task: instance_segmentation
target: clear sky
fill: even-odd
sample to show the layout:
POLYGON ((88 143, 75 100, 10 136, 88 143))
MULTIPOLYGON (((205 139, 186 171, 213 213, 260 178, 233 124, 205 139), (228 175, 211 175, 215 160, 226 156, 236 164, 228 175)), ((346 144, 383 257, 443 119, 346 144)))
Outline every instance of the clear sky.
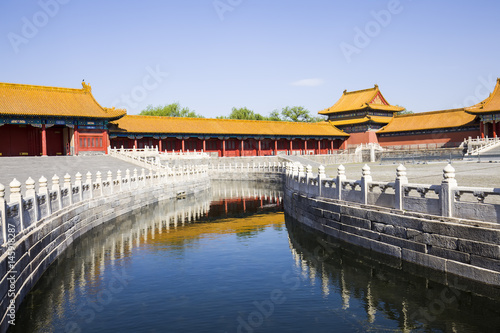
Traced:
POLYGON ((229 114, 232 107, 246 107, 264 115, 286 106, 303 106, 315 113, 334 104, 344 91, 370 88, 377 83, 389 103, 401 105, 415 112, 430 111, 471 105, 486 97, 500 75, 499 1, 363 0, 141 0, 3 0, 0 4, 0 40, 1 82, 80 88, 82 79, 91 84, 95 98, 102 106, 125 107, 129 114, 137 114, 149 104, 156 105, 177 102, 207 117, 229 114))

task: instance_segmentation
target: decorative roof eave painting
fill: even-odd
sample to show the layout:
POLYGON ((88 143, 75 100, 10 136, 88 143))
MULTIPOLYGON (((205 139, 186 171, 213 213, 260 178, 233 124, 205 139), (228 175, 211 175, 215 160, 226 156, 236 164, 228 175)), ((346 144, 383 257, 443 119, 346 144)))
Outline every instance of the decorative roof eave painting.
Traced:
POLYGON ((334 113, 367 109, 380 110, 384 110, 390 112, 399 112, 405 109, 402 107, 390 105, 380 92, 379 88, 376 84, 373 88, 349 92, 345 91, 341 97, 333 106, 317 113, 324 115, 328 115, 334 113))
POLYGON ((53 117, 76 118, 97 119, 116 120, 125 115, 126 111, 122 109, 108 108, 102 107, 94 98, 92 94, 90 85, 83 82, 82 89, 63 88, 20 84, 0 83, 0 116, 4 116, 17 117, 21 116, 28 117, 53 117))
POLYGON ((367 116, 363 118, 353 119, 349 119, 334 121, 336 120, 328 121, 334 126, 338 126, 353 125, 367 123, 371 123, 388 124, 392 119, 392 117, 367 116))
POLYGON ((500 78, 498 78, 494 90, 487 99, 473 106, 464 109, 469 113, 474 114, 483 114, 496 113, 500 113, 500 78))
POLYGON ((349 135, 326 122, 312 123, 269 121, 236 120, 222 119, 188 118, 146 116, 128 115, 118 120, 113 122, 109 132, 116 133, 171 133, 195 135, 214 135, 267 136, 276 136, 286 137, 293 136, 316 137, 345 137, 349 135))

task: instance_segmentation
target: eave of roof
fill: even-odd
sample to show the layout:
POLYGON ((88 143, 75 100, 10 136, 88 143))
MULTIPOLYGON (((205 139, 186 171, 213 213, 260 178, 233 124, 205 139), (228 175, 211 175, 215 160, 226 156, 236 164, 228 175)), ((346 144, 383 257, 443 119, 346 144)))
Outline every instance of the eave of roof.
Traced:
POLYGON ((450 110, 445 110, 395 116, 390 123, 378 131, 376 133, 390 133, 399 132, 416 131, 446 128, 459 127, 468 125, 472 125, 476 117, 477 116, 469 114, 462 109, 452 109, 450 110))
POLYGON ((148 116, 128 115, 113 122, 116 128, 111 127, 110 132, 115 133, 163 133, 209 135, 209 134, 222 135, 241 135, 264 136, 304 136, 343 137, 350 136, 327 122, 312 123, 292 122, 268 121, 239 120, 219 119, 193 118, 164 117, 148 116))
POLYGON ((481 102, 473 106, 465 108, 465 111, 472 114, 481 114, 496 113, 500 113, 500 78, 498 78, 494 91, 490 94, 488 98, 481 102))
POLYGON ((363 118, 358 118, 343 120, 334 121, 330 121, 331 124, 335 126, 354 125, 371 122, 383 124, 388 124, 392 119, 392 117, 367 116, 363 118))
POLYGON ((331 107, 317 113, 324 115, 349 111, 364 110, 366 109, 381 110, 392 112, 397 112, 405 110, 402 107, 389 105, 389 104, 380 92, 379 88, 376 84, 373 88, 348 92, 344 90, 343 94, 337 102, 331 107), (371 103, 378 96, 380 96, 380 100, 385 104, 371 103))
POLYGON ((0 116, 51 117, 68 117, 94 119, 100 119, 115 120, 125 115, 126 111, 121 109, 109 108, 103 108, 94 98, 92 94, 90 85, 83 83, 83 89, 77 89, 53 87, 19 84, 5 83, 0 83, 0 116))

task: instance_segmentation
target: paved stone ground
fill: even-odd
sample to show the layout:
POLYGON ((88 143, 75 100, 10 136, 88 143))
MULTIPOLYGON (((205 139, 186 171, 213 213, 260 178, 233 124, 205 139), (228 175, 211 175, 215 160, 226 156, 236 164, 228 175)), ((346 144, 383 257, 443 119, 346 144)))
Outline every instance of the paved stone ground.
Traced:
POLYGON ((56 173, 60 178, 60 182, 62 185, 64 176, 67 172, 70 174, 74 183, 76 173, 80 172, 85 180, 85 174, 90 171, 93 175, 93 179, 95 179, 95 174, 99 171, 103 174, 102 177, 105 178, 108 171, 112 171, 115 177, 116 171, 120 169, 124 175, 127 168, 132 171, 135 167, 140 171, 140 167, 130 163, 108 156, 100 155, 102 156, 68 156, 46 157, 4 157, 0 158, 0 183, 6 187, 7 193, 10 182, 15 178, 23 184, 22 188, 24 193, 24 183, 30 177, 34 179, 38 187, 38 181, 42 175, 48 179, 49 188, 51 185, 51 179, 56 173))
MULTIPOLYGON (((456 178, 459 186, 491 187, 500 188, 500 163, 481 163, 473 162, 453 161, 452 164, 456 171, 456 178)), ((436 185, 440 184, 443 178, 443 170, 447 163, 446 161, 426 164, 406 164, 407 172, 407 176, 410 183, 432 184, 436 185)), ((393 181, 396 177, 396 172, 397 164, 367 163, 371 167, 372 177, 374 181, 393 181)), ((364 163, 358 164, 346 164, 346 175, 348 179, 352 179, 359 180, 362 175, 362 168, 364 163)), ((336 176, 338 165, 330 165, 326 167, 326 173, 328 177, 336 176)))

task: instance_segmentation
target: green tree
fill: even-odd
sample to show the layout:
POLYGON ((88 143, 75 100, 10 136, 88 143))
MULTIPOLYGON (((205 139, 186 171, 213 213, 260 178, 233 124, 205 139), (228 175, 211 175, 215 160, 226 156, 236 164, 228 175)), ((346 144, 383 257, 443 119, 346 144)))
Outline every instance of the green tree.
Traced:
POLYGON ((141 111, 140 115, 156 116, 177 117, 204 118, 200 115, 186 107, 182 107, 178 102, 167 105, 163 105, 156 106, 148 105, 145 110, 141 111))
POLYGON ((396 115, 401 115, 410 114, 414 114, 414 112, 406 109, 405 107, 405 109, 401 111, 396 113, 396 115))
POLYGON ((232 111, 228 117, 225 119, 234 119, 253 120, 266 120, 267 118, 245 107, 241 108, 232 107, 232 111))
POLYGON ((300 122, 318 122, 324 120, 324 119, 317 117, 312 117, 310 114, 309 110, 305 109, 304 107, 298 106, 290 107, 288 106, 281 109, 281 119, 285 121, 300 122))

